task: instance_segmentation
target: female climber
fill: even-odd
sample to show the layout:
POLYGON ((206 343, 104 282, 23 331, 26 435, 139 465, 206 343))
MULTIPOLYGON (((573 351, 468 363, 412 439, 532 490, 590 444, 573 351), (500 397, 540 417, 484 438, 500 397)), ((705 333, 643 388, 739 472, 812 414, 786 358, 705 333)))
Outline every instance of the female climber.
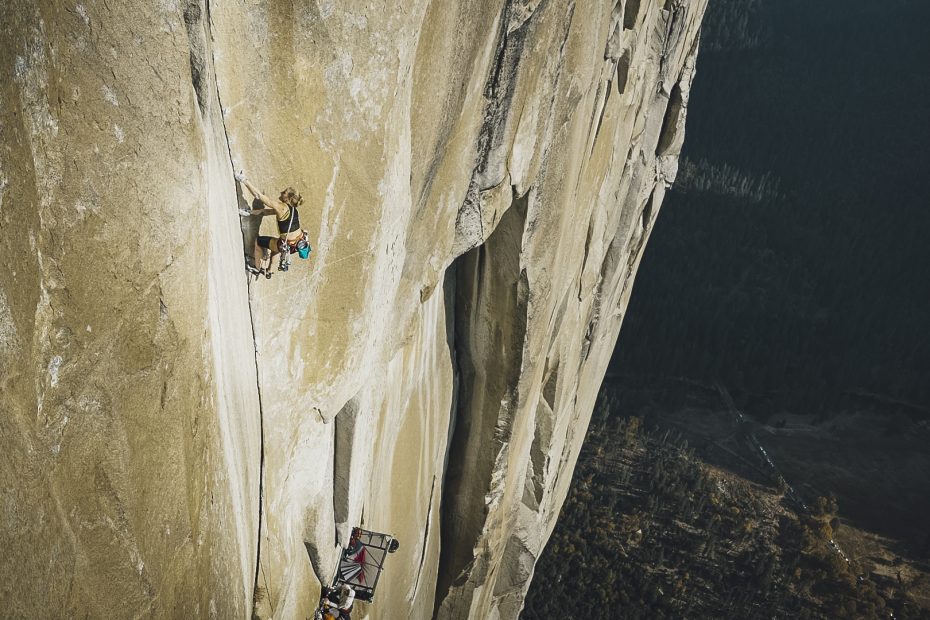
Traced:
POLYGON ((263 205, 261 208, 241 211, 242 215, 257 216, 276 215, 279 237, 258 236, 253 249, 254 266, 246 264, 249 272, 257 275, 261 274, 270 279, 272 275, 272 261, 274 256, 280 255, 279 270, 287 271, 291 254, 296 252, 301 259, 308 259, 311 249, 307 232, 300 228, 298 207, 304 200, 294 188, 289 187, 281 191, 277 199, 272 199, 265 195, 246 179, 241 170, 235 176, 236 180, 251 193, 254 198, 263 205))

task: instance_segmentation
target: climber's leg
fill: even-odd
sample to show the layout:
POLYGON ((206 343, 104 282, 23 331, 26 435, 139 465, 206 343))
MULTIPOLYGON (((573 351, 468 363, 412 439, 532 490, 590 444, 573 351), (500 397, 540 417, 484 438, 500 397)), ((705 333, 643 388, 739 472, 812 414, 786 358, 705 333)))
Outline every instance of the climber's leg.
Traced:
POLYGON ((253 257, 255 266, 259 269, 270 269, 272 262, 272 258, 277 252, 277 238, 266 236, 259 236, 256 241, 253 251, 253 257))

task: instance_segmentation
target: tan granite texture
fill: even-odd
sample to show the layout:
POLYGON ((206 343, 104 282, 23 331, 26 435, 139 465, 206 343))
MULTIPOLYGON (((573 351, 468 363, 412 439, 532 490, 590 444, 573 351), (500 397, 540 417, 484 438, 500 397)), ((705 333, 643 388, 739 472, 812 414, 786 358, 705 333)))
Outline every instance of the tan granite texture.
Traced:
POLYGON ((627 304, 637 267, 666 190, 675 179, 705 0, 314 0, 7 0, 0 14, 0 538, 0 615, 12 617, 307 618, 334 569, 337 543, 357 524, 396 535, 402 546, 389 559, 373 605, 357 604, 355 618, 517 618, 537 558, 554 525, 627 304), (305 197, 299 212, 315 251, 271 279, 248 280, 243 263, 258 229, 273 235, 274 222, 238 215, 247 197, 232 176, 239 168, 270 196, 291 185, 305 197))

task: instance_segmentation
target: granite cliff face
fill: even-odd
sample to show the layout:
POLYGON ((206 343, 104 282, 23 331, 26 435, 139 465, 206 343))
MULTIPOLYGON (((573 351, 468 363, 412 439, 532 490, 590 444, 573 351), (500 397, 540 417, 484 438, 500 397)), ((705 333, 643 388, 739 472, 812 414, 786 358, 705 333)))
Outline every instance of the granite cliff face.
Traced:
POLYGON ((640 257, 665 191, 676 173, 704 0, 379 2, 31 1, 11 0, 0 17, 0 248, 0 491, 2 498, 0 601, 11 616, 111 616, 304 618, 313 614, 321 581, 332 575, 336 543, 357 523, 393 533, 402 543, 381 580, 377 604, 357 608, 373 618, 514 618, 562 502, 600 382, 619 329, 640 257), (268 281, 248 282, 241 263, 259 224, 236 213, 243 200, 232 173, 240 167, 270 194, 289 184, 303 192, 302 221, 315 237, 313 258, 268 281))

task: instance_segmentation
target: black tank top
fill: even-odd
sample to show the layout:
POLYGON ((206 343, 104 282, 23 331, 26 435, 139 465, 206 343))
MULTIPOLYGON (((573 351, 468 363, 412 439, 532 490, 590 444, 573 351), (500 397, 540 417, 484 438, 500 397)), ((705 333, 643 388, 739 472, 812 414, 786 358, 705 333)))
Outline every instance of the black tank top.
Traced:
POLYGON ((285 235, 296 230, 300 230, 299 211, 295 208, 288 205, 288 212, 286 217, 282 220, 277 221, 278 228, 281 235, 285 235))

